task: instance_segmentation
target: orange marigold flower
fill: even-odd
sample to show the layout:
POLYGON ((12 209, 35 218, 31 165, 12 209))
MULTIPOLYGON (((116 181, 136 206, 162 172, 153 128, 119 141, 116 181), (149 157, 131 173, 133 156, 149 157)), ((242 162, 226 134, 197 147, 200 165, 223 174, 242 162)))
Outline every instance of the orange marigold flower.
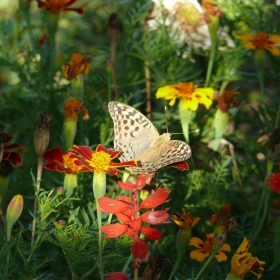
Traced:
POLYGON ((43 166, 45 169, 58 171, 59 172, 63 172, 67 174, 75 174, 81 171, 83 171, 82 168, 74 164, 73 162, 75 159, 75 153, 72 158, 70 158, 71 152, 66 151, 62 151, 60 147, 58 145, 57 147, 49 150, 44 154, 45 159, 48 163, 43 166))
POLYGON ((112 160, 119 156, 120 152, 105 148, 101 145, 97 145, 96 151, 92 151, 91 147, 85 146, 79 146, 74 145, 68 150, 76 155, 71 154, 69 158, 74 158, 74 164, 82 168, 81 172, 82 171, 87 171, 100 173, 101 172, 105 172, 112 176, 117 175, 118 176, 120 172, 117 168, 121 167, 132 166, 137 166, 137 162, 134 160, 128 162, 118 163, 112 162, 112 160))
POLYGON ((69 6, 73 5, 78 0, 44 0, 46 1, 37 0, 38 6, 38 8, 43 8, 47 11, 57 14, 63 11, 74 11, 80 14, 84 14, 85 11, 84 8, 69 8, 69 6))
POLYGON ((207 16, 210 15, 217 16, 221 18, 223 17, 223 14, 220 8, 215 4, 213 3, 217 3, 216 1, 208 0, 202 0, 202 8, 206 14, 206 19, 207 23, 209 18, 207 16))
MULTIPOLYGON (((196 237, 192 237, 189 242, 189 246, 194 246, 198 248, 192 251, 191 251, 190 255, 191 259, 194 259, 200 262, 201 262, 207 257, 209 257, 212 252, 214 248, 215 241, 215 237, 214 233, 210 233, 212 234, 206 234, 207 238, 206 239, 204 243, 201 239, 200 239, 196 237)), ((215 257, 218 261, 219 262, 228 260, 226 254, 221 251, 225 251, 229 252, 231 251, 231 247, 227 244, 223 244, 223 245, 215 255, 215 257)))
POLYGON ((64 114, 66 119, 75 120, 76 120, 80 111, 82 111, 84 115, 83 118, 83 120, 89 120, 89 116, 88 111, 84 106, 84 104, 83 102, 79 102, 78 100, 74 98, 70 98, 64 105, 64 114))
POLYGON ((280 55, 280 51, 278 47, 276 45, 280 43, 280 36, 278 35, 274 35, 270 36, 263 32, 260 32, 254 35, 246 34, 245 34, 241 36, 235 36, 236 38, 247 42, 243 45, 244 48, 251 49, 257 49, 261 50, 262 49, 266 49, 272 53, 273 55, 278 56, 280 55))
POLYGON ((214 95, 214 90, 211 88, 198 88, 198 86, 191 82, 187 83, 181 82, 173 85, 169 85, 159 88, 156 93, 156 98, 163 98, 166 100, 170 100, 169 105, 172 106, 174 105, 177 98, 182 98, 182 104, 184 109, 189 110, 196 111, 198 108, 198 104, 203 104, 208 110, 211 105, 214 95))
POLYGON ((235 230, 237 225, 235 220, 232 216, 231 218, 231 205, 229 204, 224 204, 220 209, 218 213, 211 216, 210 221, 213 225, 218 225, 216 226, 220 227, 222 233, 224 233, 227 231, 233 231, 235 230))
POLYGON ((82 73, 87 74, 89 73, 90 68, 90 64, 88 63, 90 59, 90 56, 86 55, 83 55, 79 53, 77 53, 72 55, 70 62, 62 66, 62 75, 67 78, 70 79, 74 78, 77 79, 77 76, 82 73))
POLYGON ((250 244, 250 240, 248 240, 245 236, 243 241, 232 258, 231 261, 231 270, 230 274, 234 276, 235 277, 241 277, 242 280, 246 273, 250 271, 254 274, 260 279, 262 275, 260 273, 265 269, 261 266, 265 264, 266 263, 261 261, 256 257, 252 257, 252 256, 248 251, 250 244))
POLYGON ((234 107, 238 107, 238 103, 236 99, 235 99, 239 92, 235 92, 230 90, 224 90, 221 96, 215 96, 215 98, 219 103, 216 107, 220 109, 222 112, 227 113, 229 109, 231 104, 233 104, 234 107))

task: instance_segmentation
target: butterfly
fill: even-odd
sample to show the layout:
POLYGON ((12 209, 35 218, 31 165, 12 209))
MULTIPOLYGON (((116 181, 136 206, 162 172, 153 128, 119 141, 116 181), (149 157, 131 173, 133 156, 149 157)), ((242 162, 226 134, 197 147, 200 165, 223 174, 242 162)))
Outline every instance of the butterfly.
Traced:
POLYGON ((114 132, 115 136, 114 143, 114 149, 122 152, 119 158, 121 162, 129 161, 134 159, 141 164, 137 167, 131 167, 127 168, 132 173, 140 174, 143 171, 146 175, 156 171, 161 168, 168 165, 186 160, 191 157, 191 148, 187 143, 177 140, 170 140, 171 136, 168 132, 160 135, 155 127, 148 118, 147 118, 141 113, 132 107, 118 102, 109 102, 108 107, 109 111, 114 123, 114 132))

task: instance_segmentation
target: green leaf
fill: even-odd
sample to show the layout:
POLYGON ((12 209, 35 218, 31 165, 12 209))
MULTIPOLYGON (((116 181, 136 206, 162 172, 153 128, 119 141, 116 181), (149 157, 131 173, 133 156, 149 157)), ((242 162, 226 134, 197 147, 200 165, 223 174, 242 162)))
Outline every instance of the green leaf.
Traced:
POLYGON ((273 263, 269 269, 268 270, 268 271, 274 269, 280 262, 280 219, 278 219, 275 229, 274 240, 274 259, 273 263))
POLYGON ((14 245, 17 242, 15 241, 17 240, 13 239, 3 245, 0 251, 0 259, 2 259, 10 250, 14 245))

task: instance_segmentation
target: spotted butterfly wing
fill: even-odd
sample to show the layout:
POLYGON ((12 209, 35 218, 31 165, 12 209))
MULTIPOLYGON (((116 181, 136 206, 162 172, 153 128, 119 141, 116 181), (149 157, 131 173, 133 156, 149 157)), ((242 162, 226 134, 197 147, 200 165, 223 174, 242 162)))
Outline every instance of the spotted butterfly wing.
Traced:
POLYGON ((119 158, 121 162, 129 161, 133 159, 141 162, 140 166, 127 168, 133 173, 141 173, 143 170, 145 174, 151 173, 165 166, 188 159, 191 155, 191 150, 188 144, 182 141, 174 140, 170 140, 170 133, 165 133, 160 136, 154 125, 141 113, 128 105, 117 102, 110 102, 108 105, 109 111, 114 123, 114 130, 115 136, 114 145, 114 149, 123 152, 119 158))

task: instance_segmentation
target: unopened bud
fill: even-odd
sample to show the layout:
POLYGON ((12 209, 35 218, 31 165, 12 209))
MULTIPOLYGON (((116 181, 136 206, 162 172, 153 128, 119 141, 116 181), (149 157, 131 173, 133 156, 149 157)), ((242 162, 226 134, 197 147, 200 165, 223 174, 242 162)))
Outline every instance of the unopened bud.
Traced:
POLYGON ((57 223, 58 227, 64 227, 66 224, 67 223, 63 220, 59 220, 57 223))
POLYGON ((224 234, 221 234, 217 235, 214 241, 214 246, 212 247, 219 249, 225 244, 226 240, 226 238, 224 234))
POLYGON ((23 209, 23 196, 21 195, 17 195, 13 197, 8 206, 6 215, 6 219, 7 223, 10 227, 17 221, 21 214, 23 209))
POLYGON ((37 126, 35 133, 34 142, 35 149, 38 156, 39 156, 43 155, 46 151, 49 143, 50 133, 50 121, 52 120, 52 116, 50 115, 46 112, 41 112, 40 117, 41 117, 41 121, 37 126))
POLYGON ((57 193, 64 194, 66 190, 65 189, 65 188, 61 186, 57 188, 57 193))

